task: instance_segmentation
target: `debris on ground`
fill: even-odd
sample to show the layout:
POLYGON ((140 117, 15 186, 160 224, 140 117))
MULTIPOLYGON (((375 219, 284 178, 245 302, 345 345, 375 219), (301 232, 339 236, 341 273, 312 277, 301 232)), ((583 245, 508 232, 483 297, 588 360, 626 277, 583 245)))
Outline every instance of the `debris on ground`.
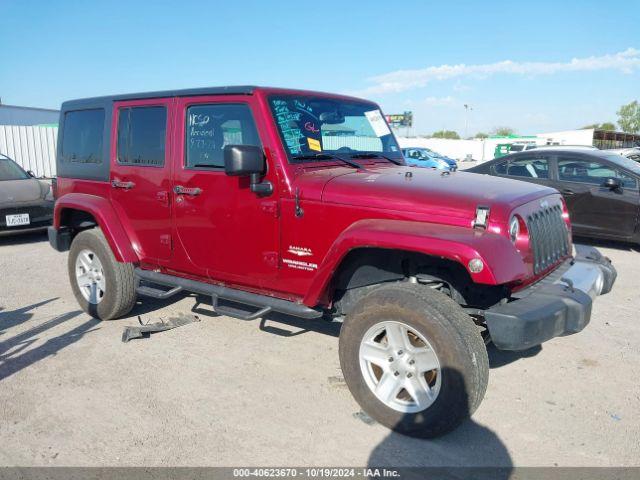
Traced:
POLYGON ((368 414, 361 410, 353 414, 353 418, 359 419, 368 425, 373 425, 377 423, 373 418, 368 415, 368 414))
POLYGON ((192 323, 200 321, 199 317, 195 315, 183 314, 181 313, 177 316, 171 317, 166 320, 161 320, 160 322, 144 324, 140 316, 138 316, 138 321, 141 326, 125 326, 122 336, 122 342, 125 343, 132 339, 147 337, 152 333, 164 331, 172 329, 192 323))

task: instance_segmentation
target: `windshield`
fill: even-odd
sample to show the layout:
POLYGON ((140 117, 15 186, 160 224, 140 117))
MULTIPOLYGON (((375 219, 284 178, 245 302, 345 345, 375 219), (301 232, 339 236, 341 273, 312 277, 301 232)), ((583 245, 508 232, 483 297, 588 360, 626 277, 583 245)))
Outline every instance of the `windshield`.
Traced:
POLYGON ((438 157, 434 156, 426 156, 422 157, 407 157, 406 159, 407 165, 411 165, 424 166, 435 168, 444 168, 448 169, 449 167, 448 163, 442 159, 438 157))
POLYGON ((0 156, 0 181, 15 180, 27 179, 31 177, 19 166, 12 160, 4 156, 0 156))
POLYGON ((439 155, 432 151, 428 149, 424 148, 412 148, 405 150, 405 157, 416 159, 422 159, 439 158, 439 155))
POLYGON ((314 161, 315 155, 317 161, 327 160, 327 154, 337 154, 345 157, 365 153, 379 153, 394 159, 402 160, 402 154, 380 110, 374 105, 362 102, 343 100, 317 96, 281 95, 269 97, 269 104, 277 126, 279 134, 290 161, 314 161))

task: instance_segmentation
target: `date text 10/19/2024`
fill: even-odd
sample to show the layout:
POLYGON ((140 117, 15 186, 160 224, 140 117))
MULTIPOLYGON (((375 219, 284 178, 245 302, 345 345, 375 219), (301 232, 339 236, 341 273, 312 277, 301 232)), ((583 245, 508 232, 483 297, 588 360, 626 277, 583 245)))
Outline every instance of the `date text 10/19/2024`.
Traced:
POLYGON ((380 468, 319 468, 241 468, 233 469, 233 476, 237 478, 258 477, 278 477, 290 478, 299 476, 303 478, 395 478, 400 477, 399 471, 394 469, 380 468))

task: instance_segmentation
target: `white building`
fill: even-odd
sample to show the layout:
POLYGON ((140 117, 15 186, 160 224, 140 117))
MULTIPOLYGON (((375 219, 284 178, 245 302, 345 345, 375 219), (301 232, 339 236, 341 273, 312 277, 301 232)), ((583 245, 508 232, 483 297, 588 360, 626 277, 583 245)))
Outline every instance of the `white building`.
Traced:
POLYGON ((506 146, 516 144, 535 144, 536 146, 551 145, 578 146, 594 146, 602 149, 621 148, 626 148, 640 145, 640 135, 593 129, 581 129, 544 133, 528 136, 490 137, 486 139, 459 140, 435 138, 397 137, 401 148, 418 147, 424 147, 460 161, 468 160, 485 161, 495 158, 498 146, 506 146))

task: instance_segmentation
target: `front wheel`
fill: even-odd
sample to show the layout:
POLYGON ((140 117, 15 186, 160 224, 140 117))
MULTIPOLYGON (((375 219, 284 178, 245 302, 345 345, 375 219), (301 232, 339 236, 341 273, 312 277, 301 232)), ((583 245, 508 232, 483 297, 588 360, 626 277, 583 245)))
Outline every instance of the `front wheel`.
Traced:
POLYGON ((384 285, 363 297, 345 319, 340 335, 339 353, 342 370, 349 389, 364 411, 381 424, 406 435, 427 438, 441 435, 453 429, 476 410, 484 395, 488 380, 488 359, 484 342, 473 321, 447 296, 421 285, 406 283, 384 285))
POLYGON ((82 309, 91 316, 103 320, 114 319, 128 314, 135 304, 136 296, 134 268, 132 264, 117 262, 110 247, 100 229, 97 228, 83 231, 76 236, 71 245, 68 260, 68 271, 73 293, 82 309))

